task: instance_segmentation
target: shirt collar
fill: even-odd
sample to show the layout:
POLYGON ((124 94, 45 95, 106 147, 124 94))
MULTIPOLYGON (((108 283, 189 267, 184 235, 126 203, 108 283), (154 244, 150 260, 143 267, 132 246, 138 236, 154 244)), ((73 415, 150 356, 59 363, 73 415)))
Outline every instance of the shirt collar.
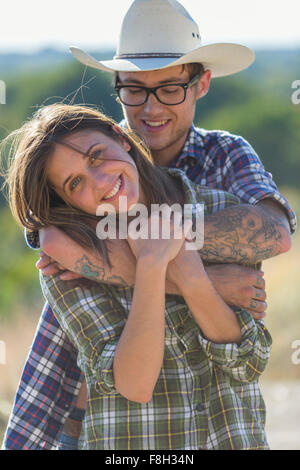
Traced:
POLYGON ((189 179, 184 171, 178 168, 166 168, 168 174, 180 180, 181 180, 184 193, 185 204, 193 204, 197 203, 197 194, 195 190, 194 183, 189 179))
POLYGON ((200 129, 196 129, 196 128, 193 124, 190 129, 187 137, 179 157, 173 161, 171 167, 183 167, 184 165, 191 166, 195 165, 198 162, 203 159, 204 153, 204 142, 203 137, 201 134, 200 129))

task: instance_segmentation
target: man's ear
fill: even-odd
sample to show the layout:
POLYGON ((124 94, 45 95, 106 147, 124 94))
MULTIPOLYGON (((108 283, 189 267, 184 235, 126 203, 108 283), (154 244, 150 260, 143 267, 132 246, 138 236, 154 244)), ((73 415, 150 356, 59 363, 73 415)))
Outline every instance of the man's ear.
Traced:
POLYGON ((205 96, 207 93, 209 89, 211 78, 211 72, 210 70, 206 70, 203 74, 197 85, 197 89, 196 98, 197 100, 205 96))
POLYGON ((114 125, 113 124, 112 128, 116 135, 117 134, 118 134, 120 143, 124 149, 124 150, 128 152, 131 150, 131 146, 126 137, 126 134, 123 133, 118 126, 114 125))

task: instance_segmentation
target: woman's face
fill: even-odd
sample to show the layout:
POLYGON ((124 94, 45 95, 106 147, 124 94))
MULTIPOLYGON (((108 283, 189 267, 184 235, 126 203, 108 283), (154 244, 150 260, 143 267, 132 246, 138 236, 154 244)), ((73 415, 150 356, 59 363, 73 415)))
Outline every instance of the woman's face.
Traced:
POLYGON ((104 203, 113 205, 117 213, 119 196, 127 196, 127 208, 139 201, 140 190, 138 173, 135 163, 129 154, 130 144, 122 137, 111 138, 94 129, 86 129, 68 135, 55 145, 55 149, 48 161, 47 167, 48 179, 60 197, 73 206, 96 216, 97 208, 104 203))

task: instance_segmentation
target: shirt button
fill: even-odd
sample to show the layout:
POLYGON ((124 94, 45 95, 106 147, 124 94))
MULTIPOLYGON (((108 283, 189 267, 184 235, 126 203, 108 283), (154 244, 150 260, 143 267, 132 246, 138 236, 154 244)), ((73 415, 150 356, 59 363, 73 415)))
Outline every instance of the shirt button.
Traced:
POLYGON ((196 411, 201 412, 203 412, 205 409, 205 405, 201 403, 198 403, 195 408, 196 408, 196 411))
POLYGON ((182 335, 184 332, 184 328, 181 324, 177 329, 178 330, 176 330, 179 335, 182 335))

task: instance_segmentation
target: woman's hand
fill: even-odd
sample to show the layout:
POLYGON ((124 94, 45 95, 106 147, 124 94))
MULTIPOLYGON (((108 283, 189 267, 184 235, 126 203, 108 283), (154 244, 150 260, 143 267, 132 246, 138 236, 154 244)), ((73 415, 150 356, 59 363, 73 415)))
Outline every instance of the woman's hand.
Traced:
MULTIPOLYGON (((131 249, 136 258, 146 257, 156 261, 168 264, 171 260, 175 258, 183 245, 185 240, 183 226, 175 226, 172 220, 160 218, 158 214, 152 214, 148 219, 144 219, 140 224, 140 228, 139 233, 145 233, 146 238, 139 238, 135 239, 134 230, 136 227, 136 221, 134 220, 128 224, 128 242, 131 249), (170 234, 169 238, 163 238, 163 233, 170 234), (167 223, 170 228, 169 233, 167 230, 167 223)), ((186 232, 191 227, 185 227, 186 232)))
POLYGON ((41 270, 43 275, 48 276, 54 275, 61 272, 60 277, 63 280, 72 280, 82 278, 82 275, 68 270, 45 253, 42 250, 39 254, 40 257, 36 264, 37 269, 41 270))

